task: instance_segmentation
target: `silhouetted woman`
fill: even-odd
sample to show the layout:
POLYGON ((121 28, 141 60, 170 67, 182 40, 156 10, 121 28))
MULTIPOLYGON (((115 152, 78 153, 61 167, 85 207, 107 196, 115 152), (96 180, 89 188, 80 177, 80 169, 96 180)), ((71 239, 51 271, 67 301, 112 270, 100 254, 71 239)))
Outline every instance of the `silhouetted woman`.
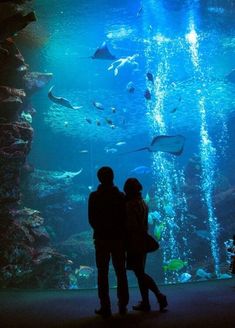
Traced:
POLYGON ((128 178, 124 185, 124 191, 126 195, 127 230, 127 270, 133 270, 137 278, 142 300, 139 304, 133 306, 133 309, 139 311, 150 311, 149 294, 150 289, 155 295, 159 304, 161 312, 168 305, 166 296, 162 294, 154 281, 149 275, 145 273, 146 253, 144 250, 144 242, 146 233, 148 229, 148 207, 141 196, 142 186, 136 178, 128 178))

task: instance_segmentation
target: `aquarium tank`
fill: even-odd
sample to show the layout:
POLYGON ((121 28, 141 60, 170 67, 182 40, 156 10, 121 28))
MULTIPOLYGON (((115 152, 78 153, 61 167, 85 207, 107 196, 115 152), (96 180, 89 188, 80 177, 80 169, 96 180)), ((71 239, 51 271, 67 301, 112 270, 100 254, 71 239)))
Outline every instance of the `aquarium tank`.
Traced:
MULTIPOLYGON (((87 208, 89 194, 98 187, 97 170, 104 165, 112 167, 115 174, 115 183, 122 191, 125 180, 130 177, 138 178, 143 186, 143 196, 149 208, 149 232, 160 242, 160 249, 148 255, 146 269, 159 284, 185 283, 206 280, 231 278, 227 249, 235 230, 235 61, 235 2, 231 0, 68 0, 2 1, 0 5, 0 205, 0 288, 53 288, 74 289, 98 287, 91 226, 88 222, 87 208)), ((110 264, 110 286, 116 287, 115 271, 110 264)), ((129 272, 129 286, 136 286, 135 277, 129 272)))

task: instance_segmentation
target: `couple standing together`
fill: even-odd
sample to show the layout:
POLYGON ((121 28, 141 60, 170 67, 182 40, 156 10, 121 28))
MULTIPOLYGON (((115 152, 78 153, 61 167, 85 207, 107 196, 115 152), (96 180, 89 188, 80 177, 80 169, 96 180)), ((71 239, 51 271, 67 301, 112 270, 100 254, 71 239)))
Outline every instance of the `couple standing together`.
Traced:
POLYGON ((144 238, 148 229, 148 208, 141 195, 142 186, 138 180, 134 178, 127 179, 124 185, 124 194, 113 184, 114 174, 110 167, 102 167, 97 171, 97 176, 100 183, 96 191, 92 192, 89 197, 88 208, 88 216, 89 222, 94 231, 95 256, 98 273, 98 295, 100 302, 100 308, 94 312, 105 318, 111 316, 111 306, 109 294, 109 284, 108 275, 110 258, 113 264, 117 279, 117 293, 119 312, 121 314, 126 314, 129 297, 126 269, 131 270, 135 273, 138 283, 142 299, 137 305, 133 306, 133 310, 150 312, 149 293, 150 289, 155 295, 161 311, 168 306, 166 296, 160 292, 159 288, 151 277, 145 273, 146 254, 144 250, 144 238))

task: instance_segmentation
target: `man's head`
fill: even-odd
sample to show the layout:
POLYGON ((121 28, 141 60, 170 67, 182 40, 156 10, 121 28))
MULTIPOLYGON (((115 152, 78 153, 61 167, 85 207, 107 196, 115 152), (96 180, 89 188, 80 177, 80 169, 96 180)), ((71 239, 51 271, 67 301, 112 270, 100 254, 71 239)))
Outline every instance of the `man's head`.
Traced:
POLYGON ((108 185, 113 184, 114 175, 113 170, 109 167, 104 167, 106 166, 102 167, 98 170, 97 175, 98 178, 101 184, 108 185))

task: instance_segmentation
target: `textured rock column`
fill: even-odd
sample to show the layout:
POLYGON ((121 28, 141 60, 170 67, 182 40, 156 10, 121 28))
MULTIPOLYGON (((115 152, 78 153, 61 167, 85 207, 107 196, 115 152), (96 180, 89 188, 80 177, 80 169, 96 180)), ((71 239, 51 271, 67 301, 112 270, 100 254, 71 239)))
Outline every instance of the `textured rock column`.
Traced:
POLYGON ((6 3, 0 3, 0 288, 18 287, 27 288, 39 287, 44 288, 66 288, 68 284, 66 269, 70 263, 67 258, 50 247, 50 238, 44 226, 44 220, 38 211, 25 207, 21 204, 20 183, 20 173, 26 162, 26 158, 30 150, 33 134, 33 130, 31 126, 33 110, 30 99, 31 95, 46 84, 53 76, 49 73, 29 72, 29 68, 20 52, 11 38, 17 32, 36 19, 34 12, 24 13, 25 8, 13 3, 24 3, 24 0, 6 3))

